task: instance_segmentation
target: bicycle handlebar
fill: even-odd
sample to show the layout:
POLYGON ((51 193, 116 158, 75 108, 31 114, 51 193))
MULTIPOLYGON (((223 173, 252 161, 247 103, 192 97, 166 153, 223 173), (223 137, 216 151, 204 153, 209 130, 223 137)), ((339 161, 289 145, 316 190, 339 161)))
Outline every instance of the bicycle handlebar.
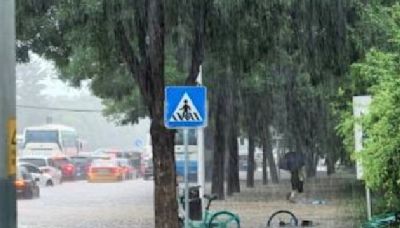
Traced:
MULTIPOLYGON (((218 196, 215 194, 210 195, 206 194, 205 193, 204 198, 208 200, 207 206, 205 207, 206 211, 207 209, 208 211, 211 204, 212 201, 218 199, 218 196)), ((182 206, 184 206, 185 198, 184 196, 180 196, 179 199, 180 197, 180 202, 182 206)), ((197 200, 199 199, 189 199, 189 203, 197 200)))
POLYGON ((208 211, 211 204, 212 201, 218 199, 218 196, 215 194, 209 195, 205 194, 204 197, 204 198, 208 200, 207 206, 205 207, 206 211, 207 209, 208 211))

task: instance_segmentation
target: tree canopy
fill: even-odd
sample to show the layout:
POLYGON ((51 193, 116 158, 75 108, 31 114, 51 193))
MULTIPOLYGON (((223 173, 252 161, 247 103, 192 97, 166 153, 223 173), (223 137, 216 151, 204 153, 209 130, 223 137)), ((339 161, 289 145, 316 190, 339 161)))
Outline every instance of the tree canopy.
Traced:
POLYGON ((399 98, 400 68, 399 62, 400 56, 400 7, 399 3, 392 4, 370 3, 363 11, 364 21, 359 27, 363 29, 368 28, 369 36, 362 35, 361 44, 369 46, 364 56, 359 62, 352 64, 350 83, 341 94, 344 98, 350 95, 372 95, 372 101, 369 114, 361 119, 354 119, 351 114, 351 109, 345 109, 342 113, 342 120, 339 126, 339 131, 344 137, 347 150, 352 154, 354 150, 354 140, 353 125, 355 121, 360 121, 367 137, 364 141, 363 149, 360 154, 354 155, 360 160, 364 170, 363 174, 367 185, 378 191, 383 191, 386 202, 387 209, 399 209, 400 191, 400 173, 399 152, 400 133, 399 128, 400 124, 399 119, 400 111, 398 107, 400 102, 399 98))
MULTIPOLYGON (((351 96, 367 93, 374 95, 370 118, 367 122, 369 139, 365 151, 365 167, 371 171, 366 181, 372 186, 383 186, 389 190, 388 196, 391 201, 398 190, 398 169, 379 172, 381 167, 396 167, 397 127, 396 117, 398 109, 393 108, 387 111, 387 107, 395 107, 397 100, 398 53, 400 44, 399 7, 395 0, 380 0, 368 2, 357 0, 306 0, 302 1, 292 0, 253 1, 245 0, 193 0, 185 1, 135 0, 113 1, 99 0, 50 1, 21 1, 17 2, 17 33, 18 61, 27 61, 29 50, 54 61, 61 73, 61 78, 78 87, 83 80, 90 80, 91 88, 95 95, 103 99, 107 114, 124 124, 134 123, 140 117, 149 115, 153 120, 152 135, 173 152, 171 134, 162 128, 163 92, 164 86, 170 84, 194 84, 201 63, 203 65, 204 83, 209 87, 210 127, 214 137, 214 151, 229 151, 229 171, 233 177, 228 179, 228 193, 238 192, 237 147, 232 146, 240 134, 249 137, 252 143, 250 152, 256 143, 269 148, 273 140, 269 129, 275 129, 283 135, 284 148, 304 152, 307 158, 307 174, 314 177, 318 160, 321 156, 327 159, 329 174, 334 173, 335 162, 351 163, 348 152, 353 150, 351 106, 351 96), (377 150, 379 138, 391 139, 391 143, 377 150), (380 163, 367 162, 377 153, 385 155, 380 163)), ((222 197, 224 193, 224 168, 224 153, 214 153, 215 189, 222 197)), ((167 157, 168 164, 172 170, 174 157, 167 157)), ((162 163, 157 156, 159 169, 165 168, 162 163)), ((268 158, 270 167, 275 162, 271 156, 268 158)), ((265 155, 270 155, 267 149, 265 155)))

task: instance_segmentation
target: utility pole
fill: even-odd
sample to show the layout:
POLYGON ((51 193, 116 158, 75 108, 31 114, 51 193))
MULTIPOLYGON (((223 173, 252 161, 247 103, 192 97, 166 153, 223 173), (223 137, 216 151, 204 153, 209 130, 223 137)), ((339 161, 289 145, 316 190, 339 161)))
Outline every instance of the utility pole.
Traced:
POLYGON ((15 166, 16 155, 15 146, 15 140, 16 92, 15 63, 15 48, 16 44, 15 39, 15 0, 1 0, 0 3, 0 86, 0 228, 16 228, 17 224, 16 201, 16 193, 14 185, 16 167, 15 166))

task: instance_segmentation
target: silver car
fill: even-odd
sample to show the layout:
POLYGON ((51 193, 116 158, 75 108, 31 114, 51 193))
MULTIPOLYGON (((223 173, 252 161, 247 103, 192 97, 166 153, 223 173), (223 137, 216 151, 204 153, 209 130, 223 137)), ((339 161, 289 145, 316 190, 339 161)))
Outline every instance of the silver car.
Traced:
MULTIPOLYGON (((60 169, 56 168, 56 166, 54 162, 50 157, 40 156, 27 156, 18 159, 19 163, 26 163, 31 164, 37 167, 40 171, 42 175, 42 179, 39 180, 41 181, 45 181, 43 184, 47 186, 53 186, 57 184, 61 184, 62 182, 62 173, 60 169)), ((35 172, 37 173, 37 169, 35 172)), ((32 170, 34 169, 33 167, 32 170)), ((35 174, 38 175, 40 174, 35 174)))

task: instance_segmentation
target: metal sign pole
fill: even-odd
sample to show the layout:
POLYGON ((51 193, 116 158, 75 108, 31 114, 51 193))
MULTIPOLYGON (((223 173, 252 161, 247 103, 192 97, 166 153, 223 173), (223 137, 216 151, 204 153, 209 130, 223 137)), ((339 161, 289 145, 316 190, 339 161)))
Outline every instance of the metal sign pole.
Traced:
POLYGON ((184 132, 184 148, 185 158, 184 173, 185 191, 185 228, 189 228, 189 194, 188 175, 189 160, 188 153, 188 128, 185 128, 183 134, 184 132))
MULTIPOLYGON (((362 118, 364 114, 368 113, 369 107, 370 104, 372 99, 371 96, 354 96, 353 99, 353 113, 354 117, 358 118, 362 118)), ((355 152, 359 153, 362 151, 363 147, 363 129, 361 123, 360 123, 356 121, 354 125, 355 150, 355 152)), ((372 214, 372 210, 370 194, 370 190, 366 184, 365 182, 366 195, 367 213, 368 219, 371 219, 372 214)), ((361 161, 357 161, 356 166, 357 175, 357 179, 361 179, 360 180, 364 179, 363 176, 363 168, 360 162, 361 161)))
MULTIPOLYGON (((185 162, 184 163, 185 201, 185 219, 184 223, 185 227, 189 227, 189 217, 190 213, 189 206, 189 185, 188 181, 189 169, 189 151, 188 140, 189 129, 194 129, 204 127, 207 125, 207 91, 206 87, 200 86, 167 86, 165 89, 164 118, 164 124, 169 129, 183 129, 185 162)), ((199 160, 205 160, 200 158, 199 160)))
POLYGON ((0 140, 0 228, 15 228, 17 219, 16 210, 16 193, 14 185, 15 173, 16 170, 15 163, 16 150, 15 145, 15 108, 16 100, 15 89, 16 85, 15 70, 15 1, 11 0, 0 1, 0 54, 0 140))
MULTIPOLYGON (((204 128, 202 127, 198 129, 197 139, 198 153, 198 184, 200 187, 199 192, 202 204, 202 214, 204 217, 205 209, 204 197, 205 189, 205 165, 204 144, 204 128)), ((197 81, 201 86, 202 82, 202 66, 200 65, 199 69, 199 73, 197 81)))

